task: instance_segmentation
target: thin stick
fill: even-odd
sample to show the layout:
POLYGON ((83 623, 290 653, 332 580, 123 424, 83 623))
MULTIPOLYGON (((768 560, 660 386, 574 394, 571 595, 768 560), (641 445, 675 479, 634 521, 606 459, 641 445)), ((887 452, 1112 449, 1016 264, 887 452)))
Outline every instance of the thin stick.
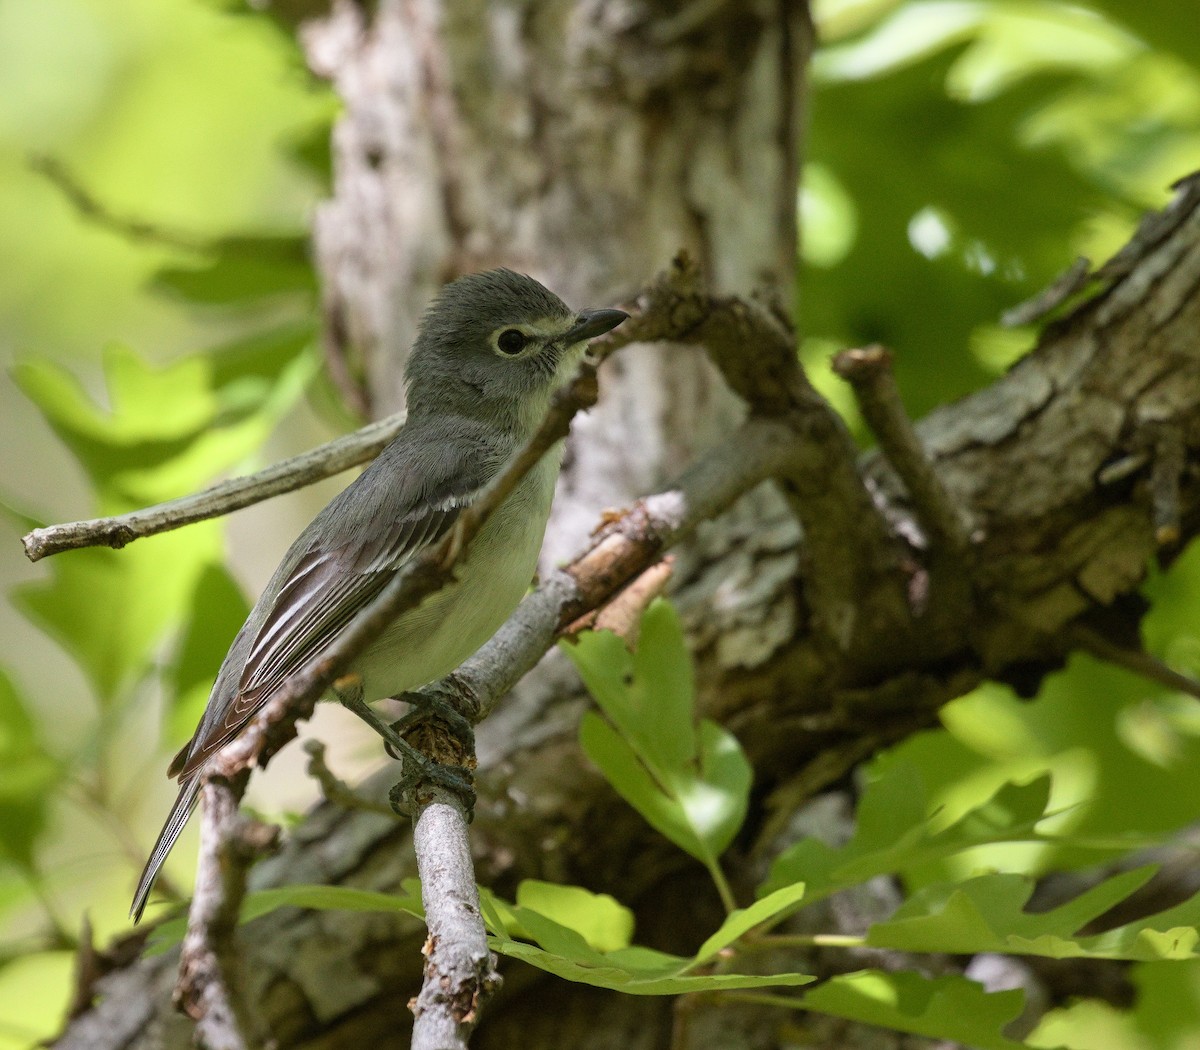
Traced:
POLYGON ((33 530, 22 539, 27 558, 32 561, 69 550, 92 546, 122 547, 134 540, 225 514, 305 486, 375 458, 403 426, 404 414, 395 414, 253 474, 222 481, 199 492, 122 515, 53 525, 33 530))
POLYGON ((319 740, 309 739, 304 742, 304 750, 310 756, 306 772, 318 782, 325 800, 346 809, 366 811, 395 817, 395 813, 391 806, 360 794, 335 775, 325 762, 325 747, 319 740))
POLYGON ((202 843, 197 872, 196 889, 189 912, 189 925, 181 952, 180 976, 175 998, 197 1022, 197 1044, 211 1050, 254 1050, 262 1045, 244 996, 244 987, 237 971, 240 957, 235 939, 248 868, 257 854, 272 846, 279 830, 242 817, 237 810, 237 796, 228 784, 206 783, 202 822, 202 843))
POLYGON ((1154 457, 1151 475, 1151 490, 1155 539, 1159 546, 1170 546, 1178 543, 1181 533, 1180 486, 1186 463, 1186 446, 1179 426, 1164 426, 1160 427, 1154 446, 1154 457))
POLYGON ((44 177, 60 191, 82 216, 102 227, 131 240, 148 242, 193 252, 203 252, 212 248, 213 243, 191 234, 169 229, 142 219, 116 215, 84 186, 59 159, 46 155, 36 155, 29 160, 31 169, 44 177))
POLYGON ((969 531, 968 526, 938 477, 903 406, 893 374, 891 353, 883 346, 873 345, 863 348, 845 350, 835 356, 832 366, 835 372, 850 383, 865 419, 878 440, 880 448, 903 482, 934 545, 947 548, 962 557, 969 551, 969 531))
POLYGON ((1144 652, 1123 647, 1111 642, 1090 628, 1079 625, 1075 625, 1067 629, 1067 640, 1104 662, 1114 664, 1142 677, 1200 699, 1200 682, 1172 669, 1156 657, 1144 652))

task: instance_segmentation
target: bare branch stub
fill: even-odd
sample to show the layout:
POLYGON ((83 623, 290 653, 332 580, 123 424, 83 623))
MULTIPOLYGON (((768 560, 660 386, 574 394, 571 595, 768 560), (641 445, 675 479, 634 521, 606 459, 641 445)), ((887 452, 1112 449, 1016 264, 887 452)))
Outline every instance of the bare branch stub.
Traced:
POLYGON ((891 353, 883 346, 873 345, 863 348, 845 350, 834 356, 833 370, 851 385, 865 420, 878 440, 880 449, 906 487, 934 547, 947 549, 961 559, 969 552, 969 527, 938 477, 904 408, 894 376, 891 353))
POLYGON ((390 806, 359 794, 334 774, 325 762, 325 747, 321 742, 314 739, 309 739, 304 742, 304 749, 310 758, 305 772, 319 783, 324 800, 345 809, 360 810, 393 816, 395 811, 390 806))
POLYGON ((1171 547, 1179 541, 1181 532, 1180 486, 1186 463, 1186 444, 1180 427, 1163 424, 1153 428, 1153 456, 1150 480, 1155 540, 1160 547, 1171 547))
POLYGON ((181 951, 179 982, 176 989, 176 1004, 197 1022, 197 1042, 210 1050, 251 1050, 262 1045, 251 1011, 241 996, 244 986, 238 974, 240 956, 235 938, 248 869, 256 856, 274 846, 279 830, 241 816, 237 807, 246 774, 237 785, 211 778, 204 788, 201 845, 195 892, 189 913, 188 928, 181 951))

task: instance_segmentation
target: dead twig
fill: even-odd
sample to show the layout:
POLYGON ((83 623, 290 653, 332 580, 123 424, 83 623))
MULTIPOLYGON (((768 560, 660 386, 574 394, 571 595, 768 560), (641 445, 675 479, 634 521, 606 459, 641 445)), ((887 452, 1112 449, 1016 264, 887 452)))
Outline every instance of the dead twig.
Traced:
POLYGON ((33 530, 22 539, 26 555, 31 562, 64 551, 101 545, 118 549, 134 540, 226 514, 283 493, 290 492, 373 459, 393 439, 405 420, 401 413, 376 422, 251 475, 225 480, 196 493, 122 515, 53 525, 33 530))

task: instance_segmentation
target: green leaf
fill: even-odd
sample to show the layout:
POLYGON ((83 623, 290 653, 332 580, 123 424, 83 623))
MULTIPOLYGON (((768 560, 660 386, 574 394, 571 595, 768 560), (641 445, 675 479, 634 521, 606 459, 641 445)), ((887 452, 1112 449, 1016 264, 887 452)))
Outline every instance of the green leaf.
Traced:
POLYGON ((580 728, 580 741, 585 754, 601 771, 617 792, 657 831, 694 857, 700 858, 705 852, 677 801, 665 794, 649 774, 628 741, 600 716, 590 711, 584 713, 580 728))
POLYGON ((599 952, 611 952, 630 946, 634 925, 633 913, 609 895, 593 893, 581 887, 571 886, 529 879, 521 881, 517 889, 517 903, 520 908, 536 912, 578 933, 590 947, 599 952))
POLYGON ((34 848, 46 826, 50 800, 64 773, 63 765, 42 747, 28 700, 18 692, 16 685, 4 670, 0 668, 0 856, 17 865, 28 877, 35 874, 34 848))
MULTIPOLYGON (((424 920, 424 913, 418 890, 414 892, 409 879, 405 893, 395 894, 347 887, 312 884, 294 884, 248 893, 243 902, 238 921, 244 924, 285 906, 314 910, 392 913, 409 915, 424 920)), ((181 941, 186 931, 187 917, 181 916, 155 926, 147 947, 146 956, 160 954, 181 941)))
POLYGON ((155 278, 157 286, 192 302, 207 305, 243 305, 256 299, 287 294, 314 294, 316 281, 307 250, 307 236, 292 234, 235 235, 215 242, 209 260, 196 268, 169 266, 159 271, 155 278))
POLYGON ((109 347, 104 356, 105 378, 111 409, 96 405, 71 374, 51 362, 27 361, 14 368, 14 379, 86 470, 95 486, 101 513, 117 513, 190 492, 258 448, 275 422, 299 398, 318 365, 312 349, 312 324, 289 326, 184 358, 164 367, 154 367, 126 347, 109 347))
POLYGON ((778 890, 743 909, 738 909, 729 914, 722 924, 704 943, 695 955, 698 963, 709 961, 726 948, 757 926, 784 914, 798 904, 804 897, 805 887, 803 883, 797 883, 778 890))
POLYGON ((1200 960, 1134 964, 1129 971, 1135 991, 1131 1008, 1123 1011, 1102 1000, 1080 999, 1044 1015, 1035 1030, 1027 1039, 1028 1045, 1039 1047, 1070 1047, 1074 1050, 1184 1050, 1196 1040, 1196 990, 1200 976, 1200 960))
POLYGON ((608 718, 629 741, 653 775, 663 781, 696 758, 696 738, 692 665, 681 625, 673 606, 660 598, 649 606, 642 618, 637 651, 631 655, 621 638, 609 631, 585 632, 572 644, 564 644, 563 651, 573 660, 586 686, 608 718))
POLYGON ((652 778, 628 741, 594 712, 585 712, 580 729, 581 746, 617 791, 655 829, 701 862, 711 865, 735 835, 744 817, 753 772, 733 737, 712 722, 703 722, 700 728, 705 770, 688 770, 672 774, 667 791, 652 778))
POLYGON ((834 977, 800 996, 794 1006, 859 1022, 961 1044, 981 1050, 1020 1050, 1025 1044, 1004 1037, 1002 1030, 1022 1013, 1025 994, 1020 990, 987 993, 979 984, 960 976, 929 978, 910 972, 863 971, 834 977))
POLYGON ((957 883, 925 887, 903 904, 891 920, 871 926, 866 941, 871 946, 907 951, 956 953, 1002 952, 1062 958, 1081 957, 1144 960, 1195 958, 1200 918, 1200 894, 1178 906, 1100 934, 1080 936, 1079 930, 1129 897, 1152 877, 1155 869, 1147 867, 1118 874, 1049 912, 1029 913, 1024 910, 1035 884, 1032 878, 1009 874, 992 874, 957 883))
POLYGON ((692 663, 677 614, 667 601, 657 600, 643 616, 637 653, 632 656, 619 638, 609 632, 585 632, 574 645, 563 646, 608 720, 588 711, 581 722, 580 737, 584 750, 617 790, 656 830, 715 871, 718 856, 730 845, 745 817, 753 773, 736 739, 712 721, 696 722, 692 663))
POLYGON ((171 739, 181 741, 191 735, 207 702, 213 682, 227 651, 249 612, 249 606, 236 582, 222 564, 209 564, 202 569, 191 598, 189 617, 173 659, 165 674, 169 691, 171 739))
POLYGON ((528 880, 518 890, 519 905, 514 906, 481 887, 482 910, 492 936, 490 942, 496 951, 573 981, 633 994, 648 995, 680 994, 695 991, 805 984, 816 979, 810 975, 790 973, 770 975, 694 972, 709 966, 717 954, 751 929, 794 904, 803 893, 803 887, 790 887, 771 898, 733 913, 691 959, 629 944, 633 923, 632 914, 612 898, 572 886, 560 886, 528 880))
POLYGON ((806 839, 784 851, 772 865, 762 892, 767 892, 803 878, 808 887, 807 904, 882 874, 896 874, 986 844, 1018 840, 1058 841, 1037 833, 1036 825, 1047 817, 1051 778, 1043 774, 1027 784, 1007 784, 949 825, 939 828, 937 815, 929 813, 926 793, 921 775, 912 763, 891 761, 868 784, 860 802, 855 833, 845 845, 834 849, 816 840, 806 839))
POLYGON ((701 721, 699 728, 699 775, 677 779, 675 789, 688 821, 712 863, 731 843, 745 819, 753 776, 753 770, 735 737, 716 723, 706 719, 701 721))
POLYGON ((633 660, 633 687, 631 692, 647 760, 661 770, 683 769, 694 757, 696 752, 693 669, 681 622, 673 605, 660 598, 652 602, 643 615, 633 660))
POLYGON ((685 973, 691 961, 672 956, 669 972, 663 965, 651 965, 650 960, 660 961, 663 957, 655 953, 630 954, 622 957, 606 956, 607 965, 593 964, 550 952, 526 943, 491 936, 489 943, 497 952, 511 958, 519 959, 545 971, 575 982, 635 995, 671 995, 698 992, 782 986, 798 986, 817 980, 808 974, 788 973, 766 975, 727 973, 698 975, 685 973))

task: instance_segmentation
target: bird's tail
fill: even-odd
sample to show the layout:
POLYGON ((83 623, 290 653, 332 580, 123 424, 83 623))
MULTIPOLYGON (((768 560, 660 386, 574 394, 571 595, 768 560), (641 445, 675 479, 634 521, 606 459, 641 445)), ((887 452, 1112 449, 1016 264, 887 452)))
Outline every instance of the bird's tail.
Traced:
POLYGON ((151 890, 162 866, 194 809, 203 778, 198 772, 183 782, 176 800, 163 827, 142 873, 131 906, 130 915, 135 923, 139 922, 151 890))

